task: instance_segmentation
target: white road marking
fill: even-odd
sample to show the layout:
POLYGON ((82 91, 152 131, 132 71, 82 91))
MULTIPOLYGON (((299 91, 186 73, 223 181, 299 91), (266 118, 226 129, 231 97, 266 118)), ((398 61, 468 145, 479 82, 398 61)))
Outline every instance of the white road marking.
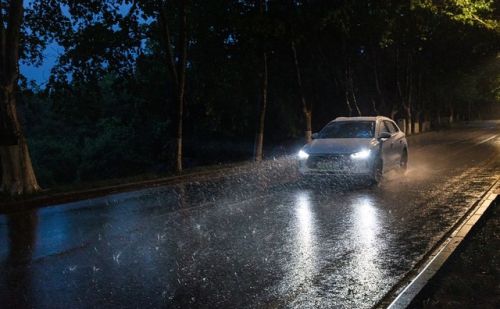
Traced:
POLYGON ((494 135, 481 141, 475 144, 475 145, 479 145, 487 142, 497 137, 497 135, 494 135))

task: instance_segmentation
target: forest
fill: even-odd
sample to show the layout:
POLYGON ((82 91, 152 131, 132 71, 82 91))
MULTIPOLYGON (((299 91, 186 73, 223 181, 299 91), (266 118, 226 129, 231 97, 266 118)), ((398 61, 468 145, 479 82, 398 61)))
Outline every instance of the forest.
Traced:
POLYGON ((31 193, 47 187, 145 174, 168 175, 198 166, 249 160, 259 161, 288 153, 292 145, 303 143, 330 120, 339 116, 383 115, 412 122, 430 121, 435 128, 460 120, 500 118, 500 52, 499 0, 390 0, 386 1, 296 0, 113 0, 0 0, 0 152, 2 176, 1 192, 13 195, 31 193), (59 54, 47 82, 39 83, 19 71, 20 64, 42 66, 49 46, 58 46, 59 54))

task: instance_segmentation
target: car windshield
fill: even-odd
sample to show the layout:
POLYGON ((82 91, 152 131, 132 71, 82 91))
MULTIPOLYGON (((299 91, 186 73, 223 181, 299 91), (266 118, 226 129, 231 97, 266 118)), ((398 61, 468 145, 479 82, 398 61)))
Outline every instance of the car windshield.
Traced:
POLYGON ((337 121, 329 124, 320 131, 317 138, 373 138, 375 130, 375 121, 337 121))

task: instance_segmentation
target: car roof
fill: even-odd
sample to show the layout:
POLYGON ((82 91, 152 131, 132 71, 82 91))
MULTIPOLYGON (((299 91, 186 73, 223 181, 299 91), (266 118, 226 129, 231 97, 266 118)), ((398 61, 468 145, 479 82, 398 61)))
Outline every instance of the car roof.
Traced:
POLYGON ((329 122, 344 121, 369 121, 386 120, 393 121, 393 120, 387 117, 383 116, 367 116, 365 117, 338 117, 331 121, 329 122))

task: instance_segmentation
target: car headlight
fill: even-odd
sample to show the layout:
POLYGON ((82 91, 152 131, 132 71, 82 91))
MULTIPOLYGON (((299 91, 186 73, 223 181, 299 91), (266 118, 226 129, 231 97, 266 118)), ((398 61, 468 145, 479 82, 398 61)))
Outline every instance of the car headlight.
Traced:
POLYGON ((301 149, 298 153, 298 158, 301 160, 306 160, 309 156, 309 154, 302 150, 301 149))
POLYGON ((356 159, 365 159, 369 157, 371 152, 370 150, 364 150, 351 154, 351 158, 356 159))

